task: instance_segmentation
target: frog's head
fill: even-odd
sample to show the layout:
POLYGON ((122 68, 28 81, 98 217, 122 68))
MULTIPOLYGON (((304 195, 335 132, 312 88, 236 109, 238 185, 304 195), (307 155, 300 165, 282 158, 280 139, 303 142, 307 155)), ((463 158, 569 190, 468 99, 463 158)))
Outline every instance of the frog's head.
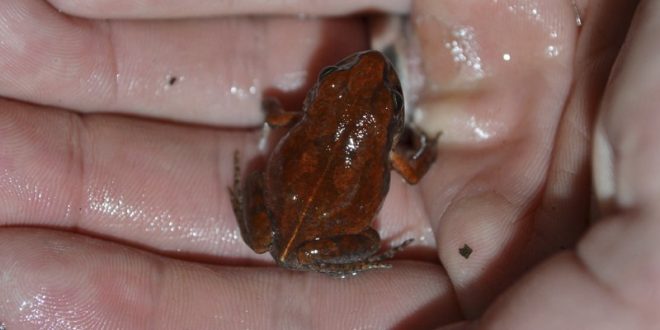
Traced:
POLYGON ((338 99, 345 98, 353 105, 364 105, 360 111, 368 111, 383 120, 389 122, 394 132, 403 128, 404 114, 404 103, 401 85, 396 72, 392 64, 381 52, 370 50, 354 54, 340 61, 336 65, 324 68, 319 75, 316 91, 321 90, 325 91, 334 90, 338 99))

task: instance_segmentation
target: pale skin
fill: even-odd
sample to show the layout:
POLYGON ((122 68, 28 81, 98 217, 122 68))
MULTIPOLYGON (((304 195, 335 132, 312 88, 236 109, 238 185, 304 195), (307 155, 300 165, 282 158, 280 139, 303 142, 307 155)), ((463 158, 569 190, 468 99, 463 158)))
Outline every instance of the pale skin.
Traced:
MULTIPOLYGON (((66 1, 6 0, 0 4, 0 223, 0 321, 10 328, 217 328, 312 327, 319 328, 394 327, 515 328, 650 328, 659 323, 660 285, 659 194, 660 142, 658 28, 660 1, 646 1, 643 13, 634 18, 625 50, 620 50, 636 4, 618 0, 578 1, 584 24, 578 31, 570 1, 538 1, 536 13, 529 10, 529 2, 433 1, 380 3, 385 12, 425 13, 417 27, 426 86, 422 99, 426 131, 443 130, 437 162, 417 186, 408 186, 393 172, 390 192, 376 225, 386 243, 410 237, 424 237, 393 261, 393 269, 369 272, 347 281, 316 274, 293 272, 275 267, 268 256, 254 254, 239 237, 226 188, 233 178, 233 150, 254 157, 260 131, 235 129, 261 125, 260 90, 278 84, 304 90, 307 69, 313 77, 321 67, 368 45, 360 20, 344 19, 329 22, 268 19, 268 15, 294 9, 259 5, 229 8, 216 2, 163 2, 156 11, 136 5, 139 1, 112 2, 113 8, 101 7, 102 1, 66 1), (480 76, 473 65, 459 70, 444 42, 458 38, 441 25, 471 27, 484 74, 480 76), (149 18, 141 21, 93 21, 84 17, 149 18), (229 18, 237 12, 263 14, 263 19, 229 18), (457 252, 466 243, 474 250, 467 260, 457 252), (617 68, 606 90, 605 85, 618 55, 617 68), (601 214, 589 214, 592 196, 601 214), (191 20, 150 20, 185 16, 191 20), (203 14, 224 17, 196 19, 203 14)), ((311 13, 340 15, 361 9, 335 1, 318 8, 302 7, 311 13)), ((301 101, 295 94, 288 102, 301 101)))

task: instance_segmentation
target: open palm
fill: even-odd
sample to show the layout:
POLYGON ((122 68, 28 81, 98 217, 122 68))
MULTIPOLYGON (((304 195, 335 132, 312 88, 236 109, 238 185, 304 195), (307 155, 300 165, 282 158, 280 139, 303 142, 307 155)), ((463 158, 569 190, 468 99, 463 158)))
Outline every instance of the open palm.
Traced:
POLYGON ((9 0, 0 3, 0 200, 0 321, 10 328, 429 328, 466 320, 479 320, 481 326, 531 328, 652 326, 657 321, 658 287, 657 208, 652 204, 660 191, 653 169, 659 165, 656 109, 659 61, 650 56, 659 51, 651 28, 660 18, 660 5, 649 0, 635 20, 625 52, 619 52, 637 4, 618 1, 584 1, 573 7, 569 1, 375 1, 336 1, 326 5, 288 7, 275 1, 257 6, 251 2, 166 2, 150 8, 141 1, 9 0), (407 81, 422 119, 418 124, 428 132, 443 131, 437 161, 418 186, 407 186, 396 173, 376 226, 385 242, 394 244, 412 236, 417 241, 394 261, 392 270, 370 271, 349 280, 276 268, 268 255, 256 255, 242 242, 227 193, 233 174, 233 151, 240 150, 246 160, 256 155, 262 117, 258 106, 263 93, 279 97, 289 107, 298 106, 320 68, 370 44, 363 19, 339 16, 369 8, 391 13, 411 13, 415 42, 409 42, 407 81), (319 19, 269 15, 300 12, 334 17, 319 19), (593 214, 594 195, 601 214, 593 214), (472 250, 469 256, 458 251, 466 246, 472 250))

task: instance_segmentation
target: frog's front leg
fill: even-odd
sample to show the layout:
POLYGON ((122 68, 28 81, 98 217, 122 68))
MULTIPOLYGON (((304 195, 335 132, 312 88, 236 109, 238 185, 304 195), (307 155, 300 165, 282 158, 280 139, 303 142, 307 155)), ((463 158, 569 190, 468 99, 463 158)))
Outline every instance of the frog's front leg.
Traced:
POLYGON ((402 139, 390 153, 390 160, 393 168, 410 184, 416 184, 426 173, 435 160, 437 154, 436 147, 438 138, 439 140, 440 132, 433 137, 430 137, 423 132, 407 127, 402 139))
POLYGON ((302 117, 303 113, 302 111, 288 111, 283 108, 281 103, 276 98, 270 97, 266 97, 262 102, 262 109, 265 114, 265 121, 268 125, 272 127, 276 127, 285 126, 293 123, 297 121, 302 117))
POLYGON ((238 151, 234 156, 234 181, 233 188, 229 188, 233 209, 238 222, 242 237, 248 246, 258 253, 263 253, 269 251, 272 243, 272 226, 266 211, 263 193, 263 174, 260 172, 252 172, 247 178, 245 184, 241 187, 240 176, 240 169, 238 151))

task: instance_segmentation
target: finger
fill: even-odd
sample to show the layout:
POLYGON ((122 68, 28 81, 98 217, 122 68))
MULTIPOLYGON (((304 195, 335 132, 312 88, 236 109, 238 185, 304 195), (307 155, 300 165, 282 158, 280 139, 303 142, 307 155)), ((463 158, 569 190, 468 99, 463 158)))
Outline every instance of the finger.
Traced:
POLYGON ((0 95, 39 104, 52 105, 85 112, 111 112, 214 125, 259 125, 262 119, 259 103, 264 91, 294 96, 299 107, 305 91, 315 79, 319 69, 355 51, 366 47, 366 37, 361 19, 318 20, 237 18, 229 19, 149 21, 96 21, 68 17, 43 1, 31 0, 9 0, 0 2, 0 70, 0 95))
MULTIPOLYGON (((242 242, 227 190, 233 179, 233 154, 237 149, 241 154, 243 169, 258 156, 259 132, 238 130, 224 131, 200 127, 192 127, 103 115, 81 116, 68 112, 0 100, 0 216, 1 225, 21 224, 71 229, 178 256, 245 263, 255 259, 273 261, 268 255, 256 255, 242 242)), ((402 241, 413 236, 427 246, 434 246, 432 238, 423 240, 429 233, 428 220, 422 211, 410 212, 406 209, 421 209, 407 186, 401 183, 393 183, 390 194, 378 219, 378 229, 385 240, 402 241)))
POLYGON ((658 78, 655 74, 660 70, 659 62, 649 53, 658 50, 660 46, 653 38, 651 30, 658 26, 657 6, 648 1, 641 5, 624 47, 624 52, 617 60, 617 65, 613 70, 608 87, 608 93, 602 108, 597 127, 594 155, 596 193, 600 204, 609 213, 632 209, 655 208, 658 186, 653 179, 657 155, 647 148, 655 148, 656 131, 654 125, 658 124, 657 106, 660 102, 656 94, 658 78))
MULTIPOLYGON (((656 56, 660 50, 660 43, 657 38, 657 32, 660 27, 660 4, 656 1, 642 1, 637 9, 633 23, 609 82, 599 117, 595 151, 594 162, 603 169, 609 169, 610 173, 596 172, 595 182, 613 180, 605 185, 613 190, 597 190, 599 200, 614 203, 604 219, 586 239, 579 252, 586 265, 603 284, 614 289, 614 294, 622 297, 625 302, 638 305, 642 308, 660 302, 660 282, 656 276, 660 267, 660 245, 657 238, 660 232, 658 199, 660 195, 660 183, 656 178, 660 162, 660 134, 658 127, 660 120, 658 109, 660 102, 660 59, 656 56)), ((649 313, 658 320, 657 313, 649 313)))
MULTIPOLYGON (((413 9, 423 63, 421 67, 426 79, 419 106, 424 111, 422 125, 427 132, 442 131, 437 164, 429 177, 422 181, 430 216, 433 220, 440 257, 457 289, 458 296, 467 316, 477 316, 512 281, 536 261, 561 244, 563 239, 554 239, 554 233, 567 228, 555 228, 538 218, 536 211, 547 183, 556 135, 571 85, 574 48, 578 30, 574 11, 569 2, 538 2, 531 6, 503 1, 465 3, 461 1, 419 1, 413 9), (472 249, 468 259, 460 250, 465 247, 472 249), (535 245, 539 238, 545 242, 535 245)), ((570 226, 580 226, 580 222, 563 219, 570 226)))
MULTIPOLYGON (((655 1, 647 1, 640 4, 622 51, 610 78, 599 114, 598 129, 601 135, 596 146, 594 160, 596 164, 609 160, 613 171, 604 177, 598 177, 602 173, 596 173, 595 181, 612 178, 613 195, 604 197, 614 199, 616 208, 610 208, 607 216, 597 222, 580 242, 576 253, 567 253, 554 259, 537 269, 503 297, 485 318, 484 325, 496 328, 508 328, 514 324, 521 328, 547 323, 549 328, 595 328, 599 329, 654 328, 660 321, 655 307, 660 302, 658 274, 660 256, 657 236, 660 232, 657 203, 660 184, 651 176, 660 164, 657 130, 660 118, 657 112, 660 62, 656 55, 660 48, 656 36, 660 23, 660 5, 655 1)), ((635 5, 612 1, 613 6, 607 21, 620 18, 622 13, 632 9, 635 5)))
POLYGON ((119 245, 68 233, 31 229, 1 229, 0 234, 0 261, 3 277, 0 283, 0 314, 4 325, 9 329, 56 328, 187 329, 248 328, 304 328, 325 329, 369 327, 382 328, 430 328, 459 318, 446 277, 439 266, 422 263, 402 263, 389 271, 374 271, 349 280, 341 280, 318 274, 293 272, 272 267, 224 267, 186 262, 156 256, 119 245))
POLYGON ((245 1, 183 1, 163 0, 155 2, 142 0, 138 1, 129 1, 125 0, 117 1, 98 0, 92 1, 66 0, 50 0, 49 2, 55 7, 71 15, 98 18, 169 18, 192 17, 219 15, 283 15, 344 15, 364 11, 379 11, 398 14, 406 13, 409 6, 410 0, 389 0, 381 1, 367 0, 349 1, 345 0, 328 2, 308 1, 303 0, 291 1, 280 0, 270 1, 249 0, 245 1))
POLYGON ((225 248, 237 245, 238 233, 233 224, 231 210, 224 192, 229 184, 232 152, 239 147, 246 134, 222 133, 208 129, 179 126, 107 116, 80 116, 66 111, 30 106, 4 100, 0 104, 0 179, 0 192, 3 202, 0 218, 5 225, 24 224, 74 229, 134 244, 142 244, 153 249, 203 253, 213 255, 225 248))

